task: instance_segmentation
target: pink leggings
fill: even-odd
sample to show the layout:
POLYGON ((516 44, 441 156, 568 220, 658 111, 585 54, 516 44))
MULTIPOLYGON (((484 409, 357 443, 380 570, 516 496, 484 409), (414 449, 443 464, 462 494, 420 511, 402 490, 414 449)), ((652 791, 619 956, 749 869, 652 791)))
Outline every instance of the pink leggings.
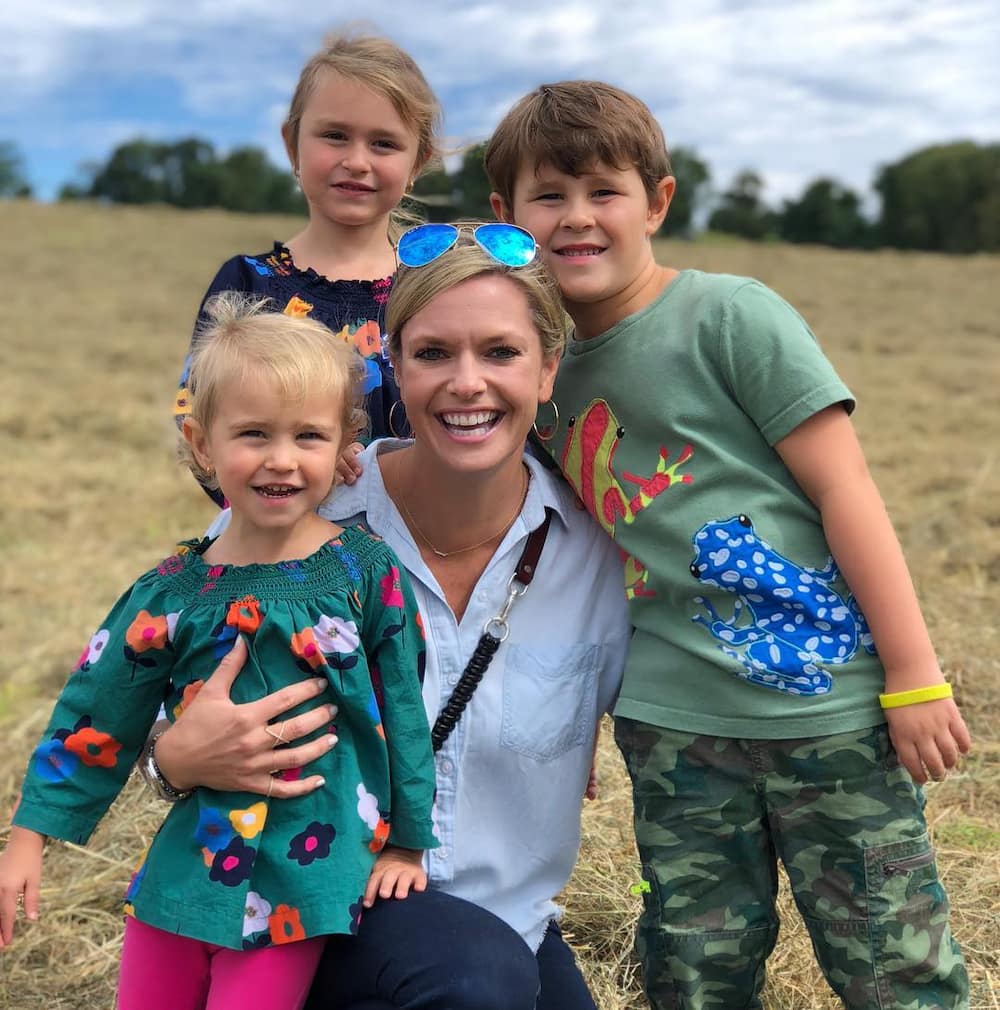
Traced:
POLYGON ((127 916, 117 1003, 118 1010, 245 1010, 255 1006, 275 1010, 301 1010, 313 978, 326 938, 320 937, 248 951, 236 951, 160 930, 127 916))

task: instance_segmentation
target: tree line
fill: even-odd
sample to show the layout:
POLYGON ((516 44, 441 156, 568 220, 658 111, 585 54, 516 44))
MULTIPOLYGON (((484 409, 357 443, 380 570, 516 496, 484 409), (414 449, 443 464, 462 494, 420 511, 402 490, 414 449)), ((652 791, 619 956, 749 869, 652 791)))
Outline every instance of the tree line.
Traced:
MULTIPOLYGON (((1000 250, 1000 145, 963 141, 925 147, 879 169, 872 186, 881 203, 878 217, 871 221, 863 211, 863 197, 832 178, 818 178, 807 184, 800 196, 773 207, 764 198, 764 179, 751 169, 740 171, 723 191, 715 189, 709 166, 691 148, 677 147, 671 156, 678 187, 662 233, 687 238, 703 227, 756 241, 777 240, 864 249, 885 246, 956 253, 1000 250)), ((288 170, 274 166, 262 149, 246 145, 220 155, 211 143, 194 137, 166 143, 138 138, 117 146, 105 162, 88 167, 85 181, 62 186, 59 199, 92 199, 131 204, 162 203, 184 208, 218 207, 238 212, 305 213, 305 203, 288 170)), ((442 167, 424 174, 414 188, 413 197, 430 220, 448 220, 457 217, 491 217, 488 186, 482 166, 483 144, 468 148, 453 171, 442 167)), ((32 196, 22 158, 15 145, 0 141, 0 197, 32 196)))

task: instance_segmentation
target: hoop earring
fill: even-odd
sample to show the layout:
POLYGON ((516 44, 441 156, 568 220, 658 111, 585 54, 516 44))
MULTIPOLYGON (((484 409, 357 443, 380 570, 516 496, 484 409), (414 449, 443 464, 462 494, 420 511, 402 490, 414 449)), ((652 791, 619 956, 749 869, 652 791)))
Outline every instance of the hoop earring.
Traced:
POLYGON ((545 426, 540 430, 537 425, 537 417, 532 426, 535 435, 541 442, 546 443, 552 440, 558 431, 559 425, 559 413, 557 405, 553 398, 548 401, 554 414, 551 426, 545 426))
POLYGON ((402 439, 412 437, 412 429, 406 416, 405 407, 399 399, 392 404, 387 419, 387 425, 391 434, 398 439, 402 439), (394 421, 395 412, 397 408, 402 408, 403 412, 403 422, 407 431, 406 435, 396 429, 394 421))

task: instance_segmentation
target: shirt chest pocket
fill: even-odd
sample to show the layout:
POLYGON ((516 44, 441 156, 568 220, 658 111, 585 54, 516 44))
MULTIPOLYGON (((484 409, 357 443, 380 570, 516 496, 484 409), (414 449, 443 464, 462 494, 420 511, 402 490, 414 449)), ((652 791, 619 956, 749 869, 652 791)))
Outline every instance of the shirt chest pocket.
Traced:
POLYGON ((597 677, 600 646, 587 644, 556 644, 549 645, 510 645, 506 652, 503 685, 502 743, 504 747, 541 761, 553 760, 571 749, 591 742, 596 722, 597 677))

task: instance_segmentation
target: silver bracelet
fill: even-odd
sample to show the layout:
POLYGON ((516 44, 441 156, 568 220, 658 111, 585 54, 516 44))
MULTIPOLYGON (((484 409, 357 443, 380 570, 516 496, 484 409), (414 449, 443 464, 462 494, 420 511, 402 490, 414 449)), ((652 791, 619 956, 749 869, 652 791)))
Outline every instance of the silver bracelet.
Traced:
POLYGON ((152 735, 144 748, 137 765, 137 770, 147 785, 161 800, 171 803, 175 803, 192 795, 195 789, 179 790, 172 786, 162 773, 155 759, 155 744, 165 730, 160 730, 152 735))

